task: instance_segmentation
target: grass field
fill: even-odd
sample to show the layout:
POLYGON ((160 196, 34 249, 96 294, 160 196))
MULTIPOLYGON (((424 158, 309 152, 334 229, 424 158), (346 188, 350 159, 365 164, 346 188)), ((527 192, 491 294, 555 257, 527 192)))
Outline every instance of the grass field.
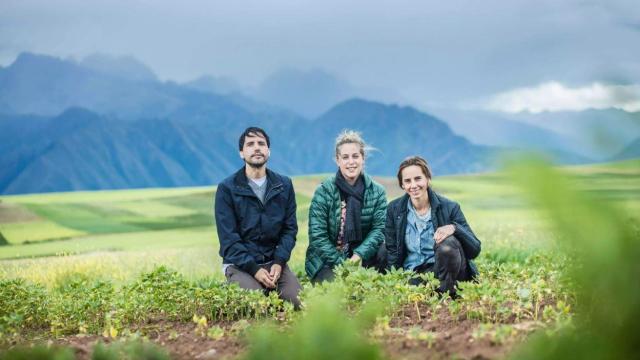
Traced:
MULTIPOLYGON (((127 253, 126 257, 132 259, 139 255, 142 261, 155 252, 162 253, 172 248, 196 248, 195 253, 202 252, 214 256, 208 262, 212 268, 197 267, 200 271, 193 271, 189 260, 176 268, 186 273, 202 276, 219 273, 218 245, 212 213, 215 187, 198 188, 152 189, 40 194, 0 197, 0 203, 5 205, 0 213, 0 231, 11 245, 0 247, 0 275, 8 277, 27 277, 37 269, 37 273, 47 273, 47 268, 55 266, 50 256, 63 257, 65 263, 84 262, 84 257, 95 259, 91 252, 127 253), (25 214, 36 214, 36 220, 24 222, 25 214)), ((434 189, 459 202, 467 218, 483 243, 483 256, 511 252, 524 252, 549 246, 553 239, 549 234, 545 223, 525 201, 517 188, 502 175, 494 174, 442 177, 434 179, 434 189)), ((638 219, 640 214, 640 164, 637 160, 622 163, 566 168, 573 175, 576 188, 587 191, 595 197, 615 202, 627 210, 629 216, 638 219)), ((298 209, 297 216, 300 228, 297 245, 291 263, 295 269, 302 270, 307 240, 308 207, 316 187, 325 175, 298 177, 294 179, 298 209)), ((380 178, 380 182, 386 186, 389 200, 401 194, 393 178, 380 178)))
MULTIPOLYGON (((76 273, 125 287, 161 265, 168 266, 189 281, 200 282, 207 278, 222 280, 217 238, 212 213, 215 187, 158 189, 41 194, 0 197, 0 231, 9 244, 0 247, 0 280, 23 279, 42 286, 55 294, 76 273)), ((410 341, 409 350, 392 341, 384 344, 386 351, 413 359, 417 351, 431 349, 433 343, 440 357, 447 351, 446 342, 460 347, 453 352, 463 357, 494 357, 503 355, 518 336, 540 328, 551 328, 566 321, 574 295, 566 286, 563 271, 570 260, 559 250, 558 235, 544 214, 537 211, 505 173, 439 177, 432 182, 435 190, 459 202, 470 224, 482 242, 482 251, 476 262, 481 272, 481 281, 464 287, 465 298, 458 302, 443 302, 410 289, 396 302, 418 313, 407 318, 395 316, 387 320, 387 331, 396 334, 390 337, 401 342, 410 341), (445 337, 439 328, 451 328, 452 321, 465 334, 463 338, 437 342, 412 340, 445 337), (422 312, 440 319, 426 324, 422 312), (468 350, 469 341, 477 341, 478 347, 468 350)), ((583 192, 590 199, 620 208, 625 219, 638 230, 640 222, 640 160, 617 163, 563 168, 573 189, 583 192)), ((304 255, 308 242, 307 229, 309 204, 316 187, 325 175, 295 177, 294 184, 297 194, 299 232, 297 244, 289 264, 296 273, 303 274, 304 255)), ((356 273, 355 278, 345 277, 345 283, 384 293, 400 285, 382 278, 370 283, 356 273)), ((393 178, 380 178, 390 200, 402 193, 393 178)), ((182 315, 190 320, 193 313, 182 315)))

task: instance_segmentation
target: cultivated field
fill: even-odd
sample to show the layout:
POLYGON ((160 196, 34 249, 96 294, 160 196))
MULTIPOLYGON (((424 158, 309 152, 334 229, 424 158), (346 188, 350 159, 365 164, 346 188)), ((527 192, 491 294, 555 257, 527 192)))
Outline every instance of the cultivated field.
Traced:
MULTIPOLYGON (((173 358, 219 356, 260 358, 282 339, 302 344, 320 359, 357 350, 366 357, 411 358, 438 357, 493 358, 508 354, 534 331, 558 332, 570 326, 579 297, 567 270, 575 260, 559 240, 565 235, 548 213, 533 206, 522 187, 514 184, 512 175, 492 174, 435 178, 434 189, 460 203, 468 221, 482 242, 482 251, 476 262, 482 275, 477 283, 462 284, 462 298, 454 301, 436 296, 432 286, 416 287, 406 285, 409 274, 398 271, 384 276, 360 269, 341 268, 338 282, 313 289, 303 277, 304 254, 307 246, 307 214, 313 191, 324 176, 306 176, 293 179, 297 193, 299 236, 290 265, 301 277, 305 287, 303 298, 307 309, 299 313, 273 296, 265 297, 224 285, 212 212, 215 187, 38 194, 0 197, 0 241, 8 243, 0 247, 0 349, 52 340, 54 344, 70 346, 78 358, 90 358, 95 341, 111 344, 101 351, 121 354, 157 351, 146 340, 165 349, 173 358), (275 328, 264 327, 264 322, 275 322, 275 328), (291 334, 278 332, 293 328, 291 334), (354 316, 345 317, 342 310, 354 316)), ((621 163, 565 168, 571 189, 584 193, 587 199, 616 206, 635 230, 640 222, 640 160, 621 163)), ((401 194, 393 178, 378 179, 386 188, 390 200, 401 194)))

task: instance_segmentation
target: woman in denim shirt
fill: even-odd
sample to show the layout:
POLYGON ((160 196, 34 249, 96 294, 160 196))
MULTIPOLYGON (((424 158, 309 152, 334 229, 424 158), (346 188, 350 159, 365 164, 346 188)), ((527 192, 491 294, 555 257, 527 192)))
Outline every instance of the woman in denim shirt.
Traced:
MULTIPOLYGON (((452 297, 456 297, 456 281, 472 280, 477 274, 477 270, 472 261, 480 252, 481 244, 469 226, 458 204, 434 192, 431 188, 431 179, 432 175, 426 160, 418 156, 406 158, 401 164, 397 175, 399 184, 406 194, 388 204, 385 228, 385 241, 387 253, 387 267, 401 268, 419 273, 433 272, 440 281, 439 292, 448 292, 452 297)), ((420 277, 412 279, 413 284, 420 284, 420 277)))

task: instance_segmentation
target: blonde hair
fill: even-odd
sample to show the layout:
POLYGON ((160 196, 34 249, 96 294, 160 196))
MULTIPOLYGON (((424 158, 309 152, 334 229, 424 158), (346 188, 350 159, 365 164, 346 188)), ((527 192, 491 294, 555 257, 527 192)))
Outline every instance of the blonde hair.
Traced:
POLYGON ((351 143, 360 145, 360 152, 364 159, 366 150, 368 153, 368 148, 361 136, 361 133, 353 130, 345 129, 338 135, 335 141, 335 150, 336 158, 340 156, 339 148, 343 145, 351 143))

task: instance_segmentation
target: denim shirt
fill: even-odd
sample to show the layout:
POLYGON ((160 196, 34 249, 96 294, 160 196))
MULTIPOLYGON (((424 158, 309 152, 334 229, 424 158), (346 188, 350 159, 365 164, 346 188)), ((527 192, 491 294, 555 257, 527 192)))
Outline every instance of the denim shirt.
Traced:
POLYGON ((408 201, 407 223, 405 239, 407 250, 407 256, 404 262, 403 266, 405 270, 411 270, 420 265, 427 263, 435 263, 434 248, 435 243, 434 236, 434 227, 431 218, 431 210, 425 216, 419 216, 415 210, 411 201, 408 201))

